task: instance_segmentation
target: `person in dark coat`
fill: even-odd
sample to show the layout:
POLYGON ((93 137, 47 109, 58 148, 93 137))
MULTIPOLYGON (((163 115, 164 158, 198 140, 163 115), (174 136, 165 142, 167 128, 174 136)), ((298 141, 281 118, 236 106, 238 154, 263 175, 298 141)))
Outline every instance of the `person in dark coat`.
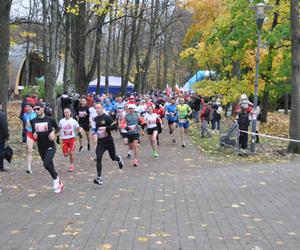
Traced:
POLYGON ((0 102, 0 171, 6 171, 6 169, 4 167, 4 150, 6 141, 9 139, 9 135, 7 118, 6 114, 2 111, 2 105, 0 102))
POLYGON ((247 149, 248 141, 248 133, 245 133, 248 132, 248 128, 250 124, 249 115, 244 107, 241 107, 241 110, 239 114, 238 113, 238 117, 237 121, 239 126, 240 133, 239 138, 239 142, 240 148, 245 149, 247 149), (246 132, 242 132, 242 131, 246 131, 246 132))

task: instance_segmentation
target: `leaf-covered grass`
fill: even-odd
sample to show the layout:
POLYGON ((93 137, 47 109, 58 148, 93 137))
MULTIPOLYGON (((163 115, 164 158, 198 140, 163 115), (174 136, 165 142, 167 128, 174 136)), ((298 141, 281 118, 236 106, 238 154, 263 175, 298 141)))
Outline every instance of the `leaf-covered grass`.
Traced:
MULTIPOLYGON (((238 148, 226 147, 220 146, 220 133, 213 133, 211 138, 200 138, 200 125, 192 124, 189 133, 194 143, 202 153, 218 161, 238 162, 249 163, 267 163, 286 162, 291 160, 296 157, 296 155, 287 153, 287 148, 288 142, 276 140, 268 138, 260 137, 260 143, 256 145, 256 154, 252 155, 250 153, 250 137, 249 139, 248 150, 241 152, 238 148)), ((269 123, 261 125, 261 133, 287 138, 289 125, 289 117, 277 112, 275 113, 270 113, 269 118, 269 123)), ((223 120, 223 129, 221 133, 224 133, 230 125, 231 121, 227 120, 223 120)))

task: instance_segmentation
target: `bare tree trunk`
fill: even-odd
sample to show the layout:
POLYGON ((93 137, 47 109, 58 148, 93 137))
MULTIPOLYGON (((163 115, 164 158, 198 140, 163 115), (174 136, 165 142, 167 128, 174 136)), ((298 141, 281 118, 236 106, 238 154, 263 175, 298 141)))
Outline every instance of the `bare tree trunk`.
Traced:
POLYGON ((112 8, 110 8, 110 20, 108 32, 107 46, 106 50, 105 73, 105 93, 108 94, 109 88, 109 77, 110 71, 109 73, 110 65, 110 51, 111 45, 112 27, 112 8))
MULTIPOLYGON (((126 1, 126 2, 124 14, 125 14, 125 16, 123 20, 123 28, 121 49, 121 56, 120 60, 121 68, 120 66, 121 72, 121 85, 125 85, 122 83, 124 82, 125 74, 125 56, 126 46, 126 42, 128 31, 127 18, 128 8, 129 0, 126 1)), ((122 91, 123 92, 124 92, 123 88, 122 91)))
MULTIPOLYGON (((70 30, 70 14, 66 12, 65 13, 66 17, 65 24, 65 50, 64 67, 63 80, 63 84, 64 92, 66 92, 68 91, 70 86, 69 69, 70 50, 71 37, 69 36, 71 35, 70 30)), ((70 0, 65 0, 64 2, 65 8, 70 5, 70 0)))
POLYGON ((289 109, 289 95, 287 92, 284 96, 284 114, 287 115, 288 115, 289 111, 288 113, 289 109))
POLYGON ((236 61, 232 62, 232 76, 235 77, 240 80, 241 78, 240 62, 241 61, 236 61))
POLYGON ((77 91, 81 94, 86 94, 89 83, 92 79, 96 71, 99 58, 100 43, 102 38, 102 27, 107 14, 107 11, 110 7, 113 4, 114 0, 109 0, 108 3, 102 11, 104 11, 97 17, 96 28, 96 38, 93 57, 91 60, 91 65, 88 71, 85 66, 85 61, 86 49, 85 51, 86 43, 87 19, 86 2, 77 0, 76 1, 78 4, 79 10, 79 14, 72 16, 72 34, 72 56, 74 61, 75 67, 75 86, 77 91))
MULTIPOLYGON (((291 82, 292 86, 291 95, 291 106, 290 127, 290 139, 300 140, 300 41, 299 28, 300 30, 299 21, 299 0, 291 0, 290 3, 291 28, 291 37, 292 59, 292 67, 291 82)), ((289 152, 300 153, 300 143, 294 142, 290 142, 288 148, 289 152)))
POLYGON ((47 0, 42 0, 43 10, 43 53, 44 57, 45 79, 45 98, 46 102, 50 105, 53 111, 54 117, 56 116, 55 88, 56 76, 57 52, 57 40, 58 18, 58 0, 52 0, 49 7, 47 0), (50 13, 51 19, 50 17, 50 21, 48 17, 48 11, 50 7, 50 13))
POLYGON ((0 102, 2 102, 3 106, 3 110, 6 111, 7 107, 8 96, 9 78, 9 62, 8 62, 10 46, 10 28, 9 24, 10 18, 10 12, 11 8, 12 0, 2 0, 0 6, 0 63, 1 67, 0 68, 0 102))
MULTIPOLYGON (((138 36, 140 31, 141 22, 140 21, 137 28, 137 22, 139 6, 140 2, 139 0, 135 0, 135 5, 133 13, 134 18, 133 16, 131 31, 131 39, 129 48, 129 52, 126 72, 124 77, 124 81, 122 81, 121 92, 122 95, 124 95, 126 91, 129 79, 130 72, 132 64, 134 54, 138 36)), ((141 18, 143 10, 141 8, 141 12, 140 17, 141 18)), ((143 1, 142 6, 144 6, 144 2, 143 1)))
MULTIPOLYGON (((270 86, 270 77, 268 76, 263 76, 266 82, 265 85, 265 89, 263 95, 262 107, 261 118, 261 122, 265 122, 266 124, 267 120, 269 107, 269 91, 268 87, 270 86)), ((270 72, 272 71, 273 60, 274 58, 274 54, 273 52, 275 49, 273 44, 272 43, 269 47, 268 57, 267 61, 268 65, 267 67, 267 71, 270 72)), ((271 30, 272 30, 278 25, 278 21, 279 15, 278 11, 275 11, 273 17, 272 27, 271 30)), ((278 8, 280 5, 280 0, 276 0, 275 4, 278 8)))

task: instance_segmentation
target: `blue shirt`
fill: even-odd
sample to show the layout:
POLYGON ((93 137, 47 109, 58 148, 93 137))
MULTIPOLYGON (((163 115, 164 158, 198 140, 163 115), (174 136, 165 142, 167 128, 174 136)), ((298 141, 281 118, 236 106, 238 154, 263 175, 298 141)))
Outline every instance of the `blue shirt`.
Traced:
POLYGON ((112 104, 105 104, 104 107, 105 110, 109 113, 113 111, 114 111, 114 105, 112 104))
POLYGON ((25 127, 28 132, 32 132, 32 128, 29 124, 29 127, 27 123, 28 122, 31 120, 35 119, 37 116, 38 115, 34 112, 30 113, 26 112, 25 114, 24 112, 23 119, 25 123, 26 121, 26 127, 25 127))
POLYGON ((173 116, 172 114, 168 114, 167 116, 167 120, 170 121, 175 121, 177 120, 176 105, 177 104, 170 104, 166 107, 166 111, 169 113, 173 113, 173 116))

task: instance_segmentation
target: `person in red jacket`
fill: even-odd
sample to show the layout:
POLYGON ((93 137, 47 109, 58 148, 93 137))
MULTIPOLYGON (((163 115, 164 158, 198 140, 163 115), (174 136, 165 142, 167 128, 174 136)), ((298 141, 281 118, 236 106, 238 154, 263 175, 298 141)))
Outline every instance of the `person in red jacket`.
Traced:
POLYGON ((201 138, 203 138, 206 133, 209 138, 211 135, 207 127, 207 125, 210 119, 210 114, 211 104, 205 104, 204 102, 204 106, 202 110, 200 115, 201 121, 201 138))

